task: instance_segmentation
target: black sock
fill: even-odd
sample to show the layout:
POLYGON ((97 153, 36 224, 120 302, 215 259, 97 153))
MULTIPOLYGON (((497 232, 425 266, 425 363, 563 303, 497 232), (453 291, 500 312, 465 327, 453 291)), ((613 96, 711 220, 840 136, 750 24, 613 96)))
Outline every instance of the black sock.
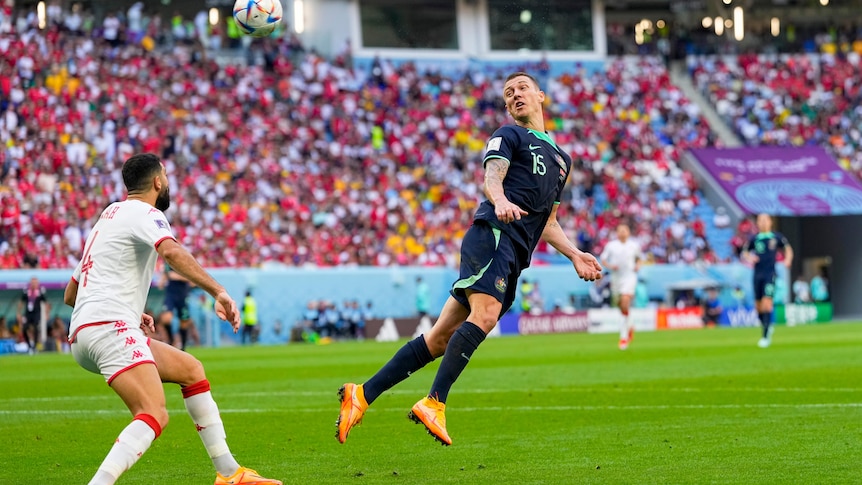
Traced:
POLYGON ((411 374, 434 360, 425 342, 424 337, 420 336, 408 342, 398 350, 392 358, 373 376, 363 385, 364 396, 369 405, 381 394, 406 378, 411 374))
POLYGON ((771 322, 771 313, 765 312, 759 314, 763 332, 763 338, 768 338, 768 333, 771 322))
POLYGON ((450 339, 430 392, 429 396, 434 398, 440 402, 445 403, 451 387, 469 362, 471 356, 487 335, 484 331, 471 322, 464 322, 456 331, 450 339))

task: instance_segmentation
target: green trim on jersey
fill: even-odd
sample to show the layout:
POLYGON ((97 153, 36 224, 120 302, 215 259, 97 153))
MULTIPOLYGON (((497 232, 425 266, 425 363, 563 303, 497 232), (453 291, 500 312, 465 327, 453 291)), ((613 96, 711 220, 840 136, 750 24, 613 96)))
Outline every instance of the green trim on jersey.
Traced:
POLYGON ((559 149, 549 134, 532 129, 528 129, 528 132, 532 134, 538 138, 552 145, 555 149, 559 150, 559 149))
POLYGON ((511 165, 511 161, 505 157, 498 155, 488 155, 483 161, 483 166, 488 160, 493 159, 501 159, 506 161, 508 165, 511 165))
MULTIPOLYGON (((476 274, 464 279, 456 281, 453 285, 453 289, 465 289, 470 287, 483 277, 484 274, 493 262, 493 257, 487 264, 476 274)), ((492 226, 492 232, 495 238, 495 251, 499 246, 501 234, 501 230, 492 226)))
POLYGON ((756 239, 769 239, 774 237, 775 235, 774 233, 770 231, 771 232, 762 232, 757 234, 756 239))

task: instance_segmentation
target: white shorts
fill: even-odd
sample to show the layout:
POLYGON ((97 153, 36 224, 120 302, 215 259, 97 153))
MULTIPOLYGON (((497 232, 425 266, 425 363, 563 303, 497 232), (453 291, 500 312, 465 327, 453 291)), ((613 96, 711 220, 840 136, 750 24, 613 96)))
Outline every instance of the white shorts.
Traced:
POLYGON ((90 372, 99 373, 104 377, 108 384, 121 373, 140 364, 149 363, 155 364, 154 358, 149 345, 149 338, 143 332, 138 325, 131 325, 121 321, 114 322, 102 322, 84 325, 78 328, 70 339, 72 354, 79 365, 90 372))
POLYGON ((634 295, 637 282, 637 274, 629 274, 631 275, 612 276, 611 289, 612 294, 619 295, 634 295))

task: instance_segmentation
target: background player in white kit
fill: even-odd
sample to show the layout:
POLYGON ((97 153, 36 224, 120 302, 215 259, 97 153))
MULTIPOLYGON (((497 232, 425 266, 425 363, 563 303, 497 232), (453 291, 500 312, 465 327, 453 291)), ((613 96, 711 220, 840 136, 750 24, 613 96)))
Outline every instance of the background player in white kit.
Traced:
POLYGON ((165 168, 158 157, 152 154, 140 154, 127 159, 121 172, 128 192, 127 200, 108 205, 87 238, 83 256, 66 288, 64 301, 73 307, 69 340, 75 360, 85 369, 103 375, 109 385, 122 399, 134 417, 133 421, 122 431, 91 481, 91 485, 113 484, 123 472, 132 466, 159 435, 168 422, 163 381, 181 385, 185 405, 217 471, 216 484, 282 484, 277 480, 265 479, 252 470, 239 465, 233 457, 225 440, 224 428, 201 363, 191 355, 162 342, 149 339, 145 333, 154 330, 152 317, 143 313, 157 258, 161 255, 172 268, 216 298, 215 309, 219 317, 230 322, 235 332, 239 327, 239 315, 234 301, 220 284, 212 278, 174 238, 169 224, 163 213, 171 204, 165 168))
POLYGON ((619 224, 616 229, 617 239, 608 242, 605 247, 600 257, 601 264, 611 271, 611 290, 613 297, 617 299, 619 308, 624 318, 620 331, 619 349, 623 350, 627 349, 633 337, 633 328, 629 315, 630 308, 637 284, 637 272, 639 268, 639 264, 643 257, 640 245, 630 238, 630 230, 627 224, 619 224))

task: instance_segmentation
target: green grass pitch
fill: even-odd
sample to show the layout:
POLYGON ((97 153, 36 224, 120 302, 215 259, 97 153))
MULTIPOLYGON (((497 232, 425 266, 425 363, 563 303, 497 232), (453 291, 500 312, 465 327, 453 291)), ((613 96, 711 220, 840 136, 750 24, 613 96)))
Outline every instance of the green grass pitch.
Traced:
MULTIPOLYGON (((862 324, 843 324, 777 328, 771 349, 757 349, 758 329, 717 329, 640 333, 626 353, 616 349, 616 335, 575 334, 487 339, 450 393, 447 416, 453 447, 443 447, 405 417, 409 408, 429 389, 438 363, 433 363, 378 399, 344 445, 336 442, 337 390, 344 381, 364 381, 404 343, 365 342, 192 350, 204 363, 225 423, 229 444, 240 463, 290 484, 566 484, 570 483, 637 484, 788 484, 859 483, 862 440, 862 324)), ((130 416, 119 399, 98 376, 79 368, 70 355, 0 356, 0 484, 86 484, 130 416)), ((211 484, 216 476, 183 406, 177 385, 166 386, 172 422, 139 462, 120 479, 121 484, 211 484)))

